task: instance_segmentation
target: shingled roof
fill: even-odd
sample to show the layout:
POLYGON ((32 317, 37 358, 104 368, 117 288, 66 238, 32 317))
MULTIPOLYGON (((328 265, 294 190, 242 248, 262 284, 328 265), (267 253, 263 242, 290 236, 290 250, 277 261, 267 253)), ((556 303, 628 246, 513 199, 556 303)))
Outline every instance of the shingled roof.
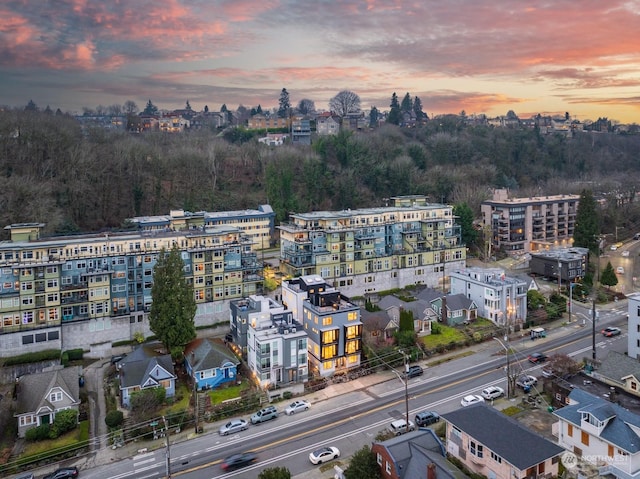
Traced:
POLYGON ((236 356, 231 353, 226 347, 208 338, 198 338, 188 344, 185 350, 185 359, 190 364, 193 371, 196 372, 214 369, 223 367, 225 363, 230 363, 236 366, 241 363, 236 356))
POLYGON ((158 352, 160 347, 159 343, 147 345, 141 345, 129 355, 118 363, 120 378, 120 388, 124 389, 136 386, 143 388, 159 385, 161 381, 169 379, 175 379, 176 377, 171 356, 168 354, 162 354, 158 352))
POLYGON ((79 378, 81 374, 81 367, 70 367, 62 369, 34 374, 30 374, 20 377, 18 384, 16 415, 32 412, 36 412, 44 408, 48 409, 52 411, 56 410, 56 406, 49 402, 49 392, 54 388, 59 387, 69 396, 71 401, 79 404, 79 378))

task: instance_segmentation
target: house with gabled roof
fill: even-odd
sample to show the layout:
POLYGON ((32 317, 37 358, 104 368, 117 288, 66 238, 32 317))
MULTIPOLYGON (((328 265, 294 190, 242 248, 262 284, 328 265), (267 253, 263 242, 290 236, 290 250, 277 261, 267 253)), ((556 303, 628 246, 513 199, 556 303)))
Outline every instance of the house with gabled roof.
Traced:
POLYGON ((488 477, 498 479, 550 478, 557 476, 561 456, 565 451, 562 447, 529 430, 512 418, 486 404, 482 403, 463 408, 441 415, 446 424, 446 448, 448 453, 459 460, 468 471, 488 477))
POLYGON ((411 479, 415 478, 438 479, 454 478, 459 479, 468 477, 446 460, 446 452, 444 446, 432 429, 421 428, 415 431, 380 442, 373 442, 372 451, 380 468, 381 477, 392 479, 411 479))
POLYGON ((53 423, 57 412, 68 409, 73 409, 78 411, 80 403, 79 394, 79 381, 81 374, 80 366, 33 374, 24 375, 17 380, 16 388, 17 402, 15 416, 18 422, 18 437, 25 438, 26 431, 34 427, 53 423))
POLYGON ((613 351, 609 351, 607 355, 601 362, 598 368, 593 371, 591 375, 595 378, 609 385, 623 390, 628 393, 636 396, 640 396, 640 362, 636 359, 619 352, 613 351))
POLYGON ((399 328, 398 320, 393 319, 384 311, 371 311, 361 308, 360 315, 363 326, 365 340, 370 344, 393 344, 395 334, 399 328))
POLYGON ((420 299, 413 301, 405 301, 393 295, 385 295, 376 305, 387 313, 391 319, 399 324, 400 310, 412 311, 414 322, 414 330, 418 333, 430 333, 430 319, 427 318, 430 313, 430 305, 426 302, 420 299))
POLYGON ((120 386, 121 403, 123 407, 130 407, 131 395, 144 389, 160 387, 165 389, 167 398, 175 396, 175 381, 177 377, 175 373, 172 359, 170 354, 163 354, 161 343, 152 343, 138 346, 133 352, 117 363, 118 367, 120 386))
POLYGON ((209 338, 197 338, 188 344, 184 352, 186 370, 195 382, 197 390, 209 389, 213 389, 225 383, 235 381, 237 377, 237 368, 240 362, 236 356, 228 349, 223 345, 209 338))
POLYGON ((554 427, 558 434, 558 444, 582 459, 599 467, 599 475, 613 475, 614 477, 627 479, 640 477, 640 416, 614 403, 575 387, 568 396, 569 404, 552 412, 560 420, 554 427))

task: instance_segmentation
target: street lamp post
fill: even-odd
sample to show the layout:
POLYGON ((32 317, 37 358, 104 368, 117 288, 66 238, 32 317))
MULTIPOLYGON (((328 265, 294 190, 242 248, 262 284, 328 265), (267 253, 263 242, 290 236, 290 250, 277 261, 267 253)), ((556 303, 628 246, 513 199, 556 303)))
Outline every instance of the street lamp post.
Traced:
MULTIPOLYGON (((509 348, 498 338, 494 337, 493 339, 497 341, 501 345, 505 351, 506 361, 506 367, 507 389, 507 398, 510 398, 512 393, 511 388, 510 362, 509 357, 509 348)), ((508 344, 508 337, 509 336, 505 335, 504 339, 508 344)))
POLYGON ((406 421, 406 432, 410 431, 409 430, 409 412, 408 389, 408 375, 409 369, 408 360, 408 356, 405 352, 400 350, 399 352, 403 355, 404 361, 405 372, 404 377, 394 368, 372 350, 370 351, 397 376, 400 381, 404 383, 405 395, 406 421))

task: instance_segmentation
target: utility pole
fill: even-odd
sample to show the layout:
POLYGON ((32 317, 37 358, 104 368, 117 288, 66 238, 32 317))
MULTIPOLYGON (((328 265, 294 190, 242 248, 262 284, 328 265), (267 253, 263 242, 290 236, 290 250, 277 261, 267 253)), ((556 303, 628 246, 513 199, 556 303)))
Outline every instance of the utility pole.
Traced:
POLYGON ((162 417, 164 423, 165 433, 166 445, 165 443, 166 451, 166 473, 167 479, 171 479, 170 460, 170 450, 169 431, 167 423, 165 416, 162 417))
POLYGON ((406 419, 406 432, 409 432, 409 412, 408 389, 408 376, 409 370, 408 359, 408 355, 402 351, 404 357, 405 367, 404 383, 405 389, 405 397, 406 419))
POLYGON ((595 367, 596 355, 596 301, 595 296, 592 301, 592 359, 594 363, 593 367, 595 367))

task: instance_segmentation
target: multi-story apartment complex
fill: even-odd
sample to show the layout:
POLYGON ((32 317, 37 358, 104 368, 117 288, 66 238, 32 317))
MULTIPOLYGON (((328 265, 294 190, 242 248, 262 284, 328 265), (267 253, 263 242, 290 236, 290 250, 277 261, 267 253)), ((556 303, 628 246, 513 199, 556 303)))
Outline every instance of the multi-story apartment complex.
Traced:
POLYGON ((510 254, 520 254, 552 247, 571 246, 572 242, 579 199, 579 195, 561 195, 540 197, 518 198, 509 198, 507 189, 494 190, 493 199, 482 203, 481 208, 483 226, 491 230, 491 246, 510 254))
POLYGON ((230 301, 230 322, 234 343, 239 346, 256 381, 261 387, 266 388, 273 386, 284 387, 305 382, 308 378, 308 353, 307 334, 301 324, 294 319, 292 312, 272 299, 258 295, 253 295, 246 298, 230 301))
POLYGON ((628 303, 628 335, 627 344, 628 357, 640 360, 640 293, 636 292, 627 295, 628 303))
POLYGON ((249 118, 247 124, 247 129, 276 129, 289 128, 290 124, 290 118, 282 118, 275 116, 266 116, 261 114, 257 114, 249 118))
POLYGON ((363 325, 360 319, 360 308, 334 288, 329 286, 320 276, 305 276, 282 282, 282 300, 284 305, 292 311, 294 318, 299 318, 308 337, 309 366, 312 373, 322 376, 329 376, 337 371, 359 367, 361 361, 363 325))
POLYGON ((425 196, 416 195, 390 198, 391 206, 341 211, 327 211, 290 214, 290 222, 279 225, 281 246, 281 271, 290 276, 316 275, 328 280, 347 295, 353 295, 402 287, 420 283, 435 287, 444 282, 447 272, 465 266, 466 248, 461 242, 460 227, 455 224, 451 206, 427 203, 425 196))
POLYGON ((455 271, 450 274, 451 284, 451 294, 461 294, 474 301, 478 309, 478 316, 489 319, 499 326, 507 326, 511 328, 524 322, 527 312, 527 293, 528 287, 526 282, 517 278, 507 277, 502 269, 495 268, 469 268, 455 271))
POLYGON ((529 263, 531 273, 550 278, 554 278, 560 282, 570 283, 583 278, 586 274, 589 257, 589 252, 588 248, 573 247, 571 248, 559 248, 551 250, 541 250, 536 253, 532 253, 529 263))
POLYGON ((147 216, 130 218, 128 221, 137 225, 142 231, 149 232, 158 231, 193 230, 206 228, 214 226, 229 226, 237 228, 244 233, 245 237, 252 240, 252 249, 263 249, 268 248, 275 243, 275 214, 270 205, 259 205, 257 209, 249 209, 233 211, 209 212, 190 212, 182 210, 171 210, 168 215, 147 216))
POLYGON ((152 300, 153 270, 161 249, 170 250, 175 244, 182 250, 186 280, 193 284, 197 306, 196 325, 205 325, 226 319, 229 300, 261 292, 262 285, 262 266, 252 248, 253 243, 240 229, 229 226, 215 226, 196 229, 169 229, 40 238, 44 223, 26 223, 7 226, 11 239, 0 243, 0 312, 2 319, 0 326, 0 356, 7 356, 44 349, 60 349, 83 348, 95 356, 110 354, 112 342, 132 339, 135 332, 149 333, 147 316, 152 300))

